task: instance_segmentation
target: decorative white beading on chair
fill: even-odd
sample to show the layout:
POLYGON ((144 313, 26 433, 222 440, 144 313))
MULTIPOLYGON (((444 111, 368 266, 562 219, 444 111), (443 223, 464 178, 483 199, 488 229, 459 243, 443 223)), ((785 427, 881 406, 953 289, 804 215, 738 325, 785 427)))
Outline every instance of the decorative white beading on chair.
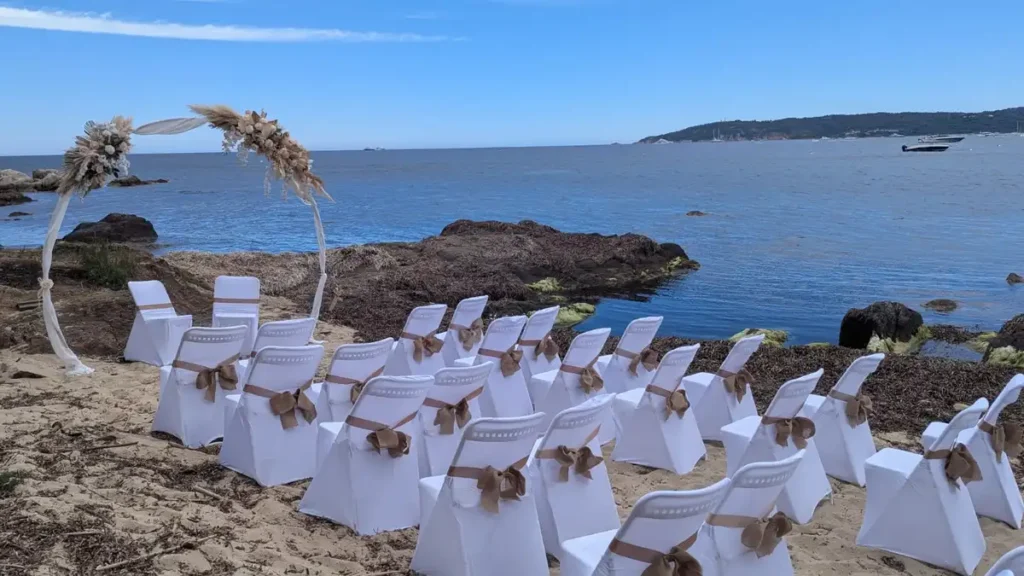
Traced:
POLYGON ((311 388, 311 396, 315 396, 319 422, 343 422, 350 412, 358 397, 369 380, 382 374, 384 365, 391 352, 394 340, 389 337, 375 342, 368 343, 343 344, 338 347, 333 355, 324 383, 315 383, 311 388))
POLYGON ((385 366, 384 375, 425 375, 432 376, 445 366, 441 352, 444 342, 436 336, 437 332, 447 308, 443 303, 414 308, 409 315, 400 337, 395 344, 392 353, 385 366))
POLYGON ((243 344, 241 352, 242 357, 248 358, 252 353, 256 336, 259 327, 260 281, 256 277, 218 276, 215 280, 214 289, 213 314, 213 327, 221 327, 242 325, 248 327, 248 335, 243 344))
POLYGON ((136 281, 127 283, 136 306, 136 315, 124 353, 125 360, 142 362, 159 367, 166 366, 175 358, 184 333, 193 326, 191 315, 178 316, 161 281, 151 281, 136 281))
POLYGON ((662 359, 650 383, 643 389, 636 389, 615 395, 613 407, 620 430, 612 456, 613 460, 668 470, 678 474, 685 474, 691 471, 699 460, 705 457, 706 452, 687 393, 683 377, 699 349, 699 345, 679 347, 670 351, 662 359))
POLYGON ((872 406, 872 400, 861 391, 864 381, 873 373, 884 358, 884 353, 857 358, 847 369, 827 396, 811 394, 805 403, 800 415, 812 419, 815 425, 815 442, 820 459, 827 474, 843 481, 863 486, 865 482, 864 462, 876 452, 868 421, 872 406))
POLYGON ((531 398, 534 405, 540 404, 547 389, 536 392, 531 388, 533 375, 559 369, 561 362, 559 345, 553 340, 551 333, 559 311, 560 307, 554 306, 533 312, 528 319, 517 346, 523 353, 520 363, 523 370, 523 375, 530 389, 531 398))
POLYGON ((463 430, 469 422, 482 414, 479 401, 494 365, 489 362, 475 366, 444 368, 435 374, 433 387, 428 393, 420 410, 418 432, 422 438, 421 447, 419 451, 420 477, 438 476, 445 473, 461 441, 463 430))
POLYGON ((1024 545, 1008 552, 999 559, 990 569, 985 576, 1024 576, 1024 545))
POLYGON ((784 459, 799 451, 805 452, 802 462, 782 490, 778 502, 779 510, 798 523, 804 524, 811 521, 816 508, 820 501, 831 494, 831 486, 819 458, 813 437, 815 433, 813 421, 797 415, 807 398, 824 372, 820 369, 815 372, 787 382, 780 387, 763 417, 752 416, 722 427, 722 437, 727 457, 727 473, 731 476, 744 466, 754 462, 770 462, 784 459))
POLYGON ((159 401, 152 427, 153 431, 165 432, 179 438, 186 447, 201 448, 224 435, 224 398, 226 393, 232 393, 238 388, 239 372, 237 365, 239 354, 247 336, 247 326, 236 326, 221 328, 191 328, 185 332, 176 357, 171 365, 161 367, 159 401))
MULTIPOLYGON (((595 395, 606 393, 603 380, 596 366, 599 355, 610 334, 610 329, 602 328, 589 331, 575 337, 558 370, 534 375, 531 382, 531 388, 537 391, 546 390, 540 404, 536 406, 537 411, 552 415, 544 426, 550 425, 550 418, 566 409, 584 402, 595 395)), ((613 419, 610 415, 607 423, 614 426, 613 419)))
POLYGON ((598 366, 608 393, 620 393, 635 389, 643 389, 649 384, 659 363, 659 354, 649 346, 663 321, 661 316, 636 319, 630 322, 619 341, 613 354, 600 356, 598 366))
POLYGON ((475 356, 483 340, 484 330, 482 315, 488 301, 488 296, 484 295, 461 300, 454 311, 452 318, 446 331, 436 336, 444 342, 442 353, 446 366, 454 366, 457 359, 475 356))
POLYGON ((250 358, 244 358, 239 362, 243 372, 247 371, 251 364, 251 360, 261 349, 269 346, 282 347, 296 347, 308 344, 316 323, 316 318, 301 318, 299 319, 283 320, 268 322, 260 327, 254 340, 253 350, 250 358))
POLYGON ((527 320, 525 316, 496 318, 489 325, 483 341, 473 361, 474 365, 489 364, 494 365, 489 374, 485 388, 479 400, 482 416, 491 417, 510 417, 530 415, 534 410, 520 364, 522 351, 516 349, 516 343, 527 320))
POLYGON ((764 337, 762 334, 740 339, 734 346, 716 373, 698 373, 685 376, 685 386, 690 402, 693 407, 703 439, 708 440, 721 440, 721 428, 732 422, 748 417, 758 415, 750 388, 754 380, 744 367, 748 360, 756 352, 764 337))
POLYGON ((955 416, 936 440, 925 451, 924 456, 892 448, 883 449, 866 461, 866 502, 863 522, 857 538, 857 545, 880 549, 906 556, 965 575, 973 573, 986 549, 985 539, 976 516, 970 493, 964 485, 982 479, 977 463, 967 447, 957 441, 960 433, 976 425, 989 404, 982 399, 955 416))

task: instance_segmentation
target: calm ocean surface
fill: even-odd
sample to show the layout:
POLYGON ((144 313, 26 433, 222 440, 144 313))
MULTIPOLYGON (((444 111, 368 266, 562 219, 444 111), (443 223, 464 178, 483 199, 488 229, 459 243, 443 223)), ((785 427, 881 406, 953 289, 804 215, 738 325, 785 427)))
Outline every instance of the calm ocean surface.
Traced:
MULTIPOLYGON (((544 148, 313 153, 316 170, 337 202, 321 204, 330 247, 381 241, 415 241, 438 232, 455 219, 535 220, 566 231, 613 233, 637 232, 682 245, 703 268, 665 287, 647 303, 606 299, 582 329, 608 325, 620 331, 631 318, 652 313, 666 316, 661 333, 704 338, 727 337, 748 326, 789 330, 792 343, 837 340, 839 323, 846 309, 885 299, 899 300, 924 312, 927 321, 995 329, 1014 314, 1024 311, 1024 287, 1010 288, 1004 280, 1011 270, 1024 274, 1024 139, 1010 135, 990 138, 971 137, 942 154, 900 153, 901 139, 544 148), (948 316, 925 312, 919 305, 939 296, 959 300, 961 308, 948 316), (690 209, 708 212, 707 217, 685 217, 690 209)), ((143 178, 168 178, 170 184, 124 189, 104 189, 72 202, 61 234, 83 221, 94 221, 111 212, 133 213, 152 220, 167 250, 238 251, 313 251, 316 245, 309 209, 293 198, 283 203, 277 189, 269 199, 262 194, 263 165, 240 166, 232 155, 133 155, 131 172, 143 178)), ((2 209, 32 212, 21 221, 0 221, 0 245, 41 245, 54 194, 33 194, 38 202, 2 209)), ((23 171, 60 165, 57 157, 0 157, 0 167, 23 171)))

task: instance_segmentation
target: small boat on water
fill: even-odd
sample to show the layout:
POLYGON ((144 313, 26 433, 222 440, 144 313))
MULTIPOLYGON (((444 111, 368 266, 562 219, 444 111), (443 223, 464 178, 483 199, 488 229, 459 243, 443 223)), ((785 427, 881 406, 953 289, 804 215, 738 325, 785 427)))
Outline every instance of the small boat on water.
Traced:
POLYGON ((966 137, 962 136, 937 135, 935 136, 926 136, 919 138, 918 142, 927 144, 936 143, 948 143, 946 144, 957 143, 961 141, 966 137))
POLYGON ((937 143, 933 144, 921 144, 908 146, 903 144, 902 149, 905 152, 939 152, 946 151, 950 146, 947 144, 940 144, 937 143))

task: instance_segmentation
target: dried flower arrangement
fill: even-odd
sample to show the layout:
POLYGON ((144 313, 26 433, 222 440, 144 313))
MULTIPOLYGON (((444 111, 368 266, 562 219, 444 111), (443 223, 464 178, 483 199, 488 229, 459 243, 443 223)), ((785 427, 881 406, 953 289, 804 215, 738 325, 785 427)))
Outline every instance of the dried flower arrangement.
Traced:
POLYGON ((103 187, 110 176, 116 178, 127 172, 129 165, 127 154, 131 150, 132 119, 116 116, 108 123, 97 123, 90 121, 85 124, 85 135, 76 137, 75 145, 66 151, 63 158, 63 166, 57 191, 60 195, 75 192, 85 195, 92 190, 103 187))
POLYGON ((222 145, 225 152, 235 152, 241 161, 246 162, 250 153, 254 152, 266 158, 269 163, 264 181, 264 191, 269 194, 272 178, 283 181, 285 196, 289 188, 304 202, 309 203, 311 192, 330 199, 322 180, 312 172, 312 162, 308 150, 298 143, 279 124, 277 120, 269 120, 266 112, 247 111, 243 114, 239 114, 229 107, 221 105, 210 106, 192 105, 191 110, 206 119, 212 127, 222 130, 224 134, 222 145))

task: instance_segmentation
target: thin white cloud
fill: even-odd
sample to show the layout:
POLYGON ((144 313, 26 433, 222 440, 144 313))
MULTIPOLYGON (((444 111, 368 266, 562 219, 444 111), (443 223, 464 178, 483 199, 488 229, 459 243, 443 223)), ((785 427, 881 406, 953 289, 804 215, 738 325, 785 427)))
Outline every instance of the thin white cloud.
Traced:
POLYGON ((326 41, 358 43, 373 42, 433 42, 454 40, 445 36, 435 36, 409 33, 367 32, 336 29, 288 28, 275 28, 222 25, 199 25, 164 22, 140 22, 120 20, 108 14, 93 14, 21 9, 0 6, 0 27, 4 27, 159 38, 237 42, 322 42, 326 41))
MULTIPOLYGON (((418 20, 440 20, 446 18, 443 13, 435 11, 417 11, 405 15, 405 19, 418 20)), ((197 0, 200 1, 208 1, 206 0, 197 0)))

